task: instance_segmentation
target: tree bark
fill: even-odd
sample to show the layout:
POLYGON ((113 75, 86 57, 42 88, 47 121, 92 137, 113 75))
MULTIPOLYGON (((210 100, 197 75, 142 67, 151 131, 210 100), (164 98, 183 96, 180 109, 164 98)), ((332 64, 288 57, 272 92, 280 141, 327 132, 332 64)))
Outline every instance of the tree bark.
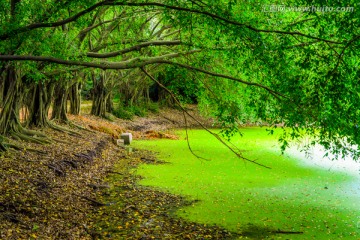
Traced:
POLYGON ((20 77, 17 76, 16 71, 14 66, 9 66, 5 71, 5 75, 3 83, 4 87, 2 103, 2 109, 0 117, 0 134, 4 135, 11 131, 16 131, 16 128, 21 127, 19 117, 19 112, 21 100, 21 95, 22 95, 20 91, 21 81, 20 77))
POLYGON ((91 114, 96 116, 105 117, 107 103, 107 99, 110 93, 106 88, 105 85, 105 80, 106 76, 105 73, 100 74, 100 76, 96 76, 94 72, 92 75, 93 81, 93 93, 92 91, 93 102, 91 112, 91 114))
POLYGON ((19 113, 20 108, 22 103, 23 103, 22 99, 24 86, 20 77, 14 66, 9 66, 6 71, 4 82, 4 87, 3 104, 1 113, 0 118, 0 135, 9 135, 18 140, 24 140, 42 144, 44 143, 48 143, 49 139, 43 134, 39 132, 26 129, 21 125, 19 113))
POLYGON ((74 115, 78 115, 80 114, 81 106, 81 82, 75 82, 77 83, 73 84, 69 90, 70 109, 69 113, 74 115))
MULTIPOLYGON (((20 120, 20 109, 23 105, 23 96, 28 87, 24 84, 19 70, 15 64, 2 65, 0 74, 1 88, 0 101, 1 105, 0 122, 0 151, 6 151, 7 147, 12 147, 16 149, 21 149, 21 146, 5 143, 3 143, 4 139, 4 136, 8 135, 17 140, 24 140, 42 144, 50 141, 43 133, 29 130, 23 127, 20 120)), ((11 20, 12 22, 16 16, 16 6, 21 0, 10 0, 11 20)), ((17 44, 17 48, 20 46, 21 42, 17 44)), ((12 50, 9 54, 13 54, 12 50)))
POLYGON ((62 121, 67 122, 69 121, 66 114, 67 110, 67 95, 68 90, 66 84, 64 84, 61 80, 57 85, 55 89, 54 99, 53 104, 53 109, 51 119, 61 120, 62 121))
POLYGON ((113 94, 112 93, 108 94, 108 95, 106 103, 106 112, 112 113, 114 109, 113 100, 112 102, 113 96, 113 94))
POLYGON ((49 110, 54 91, 54 83, 45 83, 41 81, 39 83, 35 83, 33 87, 33 91, 31 92, 31 96, 28 97, 31 99, 29 106, 30 113, 27 125, 41 128, 50 127, 48 113, 49 115, 49 110))
MULTIPOLYGON (((33 126, 37 127, 42 128, 48 127, 58 131, 64 132, 75 135, 79 135, 79 134, 71 130, 55 124, 50 120, 48 116, 54 93, 55 84, 50 82, 46 84, 40 81, 34 88, 32 93, 32 98, 28 98, 33 100, 29 106, 30 112, 30 116, 28 122, 28 126, 33 126)), ((62 120, 66 120, 64 121, 68 123, 65 111, 66 105, 66 91, 62 91, 64 92, 60 94, 60 99, 63 103, 60 109, 59 114, 62 120)))

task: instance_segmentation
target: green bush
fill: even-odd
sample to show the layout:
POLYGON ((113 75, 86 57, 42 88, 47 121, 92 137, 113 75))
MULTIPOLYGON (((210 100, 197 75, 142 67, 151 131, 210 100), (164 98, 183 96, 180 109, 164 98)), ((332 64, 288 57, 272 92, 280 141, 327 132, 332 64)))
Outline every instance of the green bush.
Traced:
POLYGON ((143 106, 132 106, 129 108, 129 112, 130 111, 135 115, 141 117, 145 117, 147 114, 146 108, 143 106))
POLYGON ((148 112, 149 111, 153 113, 158 113, 159 111, 159 104, 155 102, 149 102, 147 105, 148 112))
POLYGON ((154 102, 151 102, 147 103, 143 103, 136 105, 124 107, 123 105, 118 103, 113 113, 116 117, 123 119, 132 120, 134 116, 145 117, 147 116, 148 112, 157 113, 159 112, 159 104, 154 102))
POLYGON ((134 113, 123 108, 124 107, 119 106, 116 110, 113 111, 113 113, 116 117, 127 120, 132 120, 134 116, 134 113))

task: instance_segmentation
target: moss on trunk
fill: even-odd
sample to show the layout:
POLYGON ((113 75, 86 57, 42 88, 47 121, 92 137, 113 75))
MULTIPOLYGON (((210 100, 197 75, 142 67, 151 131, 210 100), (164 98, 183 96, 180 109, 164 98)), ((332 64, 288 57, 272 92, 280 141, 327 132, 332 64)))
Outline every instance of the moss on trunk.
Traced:
POLYGON ((67 92, 68 90, 65 84, 61 82, 59 83, 58 83, 55 89, 54 99, 53 104, 53 109, 51 119, 58 120, 65 122, 67 122, 69 121, 66 114, 67 106, 67 92))

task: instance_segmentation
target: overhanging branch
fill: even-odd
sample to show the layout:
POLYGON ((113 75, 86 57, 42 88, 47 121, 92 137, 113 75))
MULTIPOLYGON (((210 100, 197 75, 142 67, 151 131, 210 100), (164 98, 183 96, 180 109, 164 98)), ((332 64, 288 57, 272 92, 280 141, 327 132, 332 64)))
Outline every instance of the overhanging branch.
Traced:
POLYGON ((313 36, 296 31, 287 31, 277 30, 263 29, 259 29, 247 24, 241 23, 237 21, 223 17, 206 11, 175 6, 160 3, 154 2, 137 3, 133 3, 129 2, 131 3, 113 3, 113 5, 139 6, 155 6, 173 10, 180 11, 195 13, 202 15, 208 16, 214 19, 216 19, 229 24, 237 26, 244 27, 255 32, 272 33, 287 35, 295 35, 317 40, 330 43, 337 44, 344 44, 344 42, 342 42, 331 40, 321 38, 314 36, 313 36))
POLYGON ((0 35, 0 40, 5 40, 11 37, 21 33, 28 32, 35 29, 44 28, 49 28, 61 26, 68 23, 75 21, 80 18, 80 17, 89 13, 101 6, 105 6, 108 3, 114 1, 102 1, 80 12, 73 16, 63 20, 55 22, 45 23, 36 23, 30 24, 26 26, 15 29, 10 32, 0 35))
POLYGON ((66 60, 51 57, 37 56, 8 55, 0 55, 0 60, 5 61, 34 61, 47 62, 71 66, 80 66, 92 68, 97 68, 105 70, 108 69, 129 69, 140 68, 148 65, 157 64, 169 64, 174 65, 194 71, 203 73, 212 76, 227 79, 241 83, 249 86, 253 86, 261 88, 265 90, 278 99, 281 97, 287 99, 288 97, 280 93, 275 91, 268 87, 264 85, 257 83, 246 81, 239 78, 213 72, 199 68, 183 64, 170 61, 167 59, 170 59, 188 55, 195 53, 200 52, 200 50, 195 50, 187 52, 181 53, 176 53, 168 54, 156 57, 140 58, 134 58, 126 61, 118 62, 98 62, 100 63, 66 60))
POLYGON ((156 2, 148 2, 138 3, 122 1, 117 3, 115 0, 107 0, 98 3, 80 12, 73 16, 63 20, 55 22, 47 23, 36 23, 25 26, 0 35, 0 40, 5 40, 20 33, 28 32, 29 31, 40 28, 45 28, 61 26, 68 23, 75 21, 81 17, 101 6, 119 6, 142 7, 150 6, 155 7, 160 7, 164 9, 169 9, 179 11, 194 13, 207 16, 220 21, 233 25, 243 27, 256 32, 269 33, 273 33, 285 35, 300 36, 321 41, 336 44, 346 44, 346 41, 344 42, 337 41, 325 39, 318 37, 306 34, 296 31, 288 31, 265 29, 259 29, 247 24, 241 23, 234 20, 225 18, 215 14, 205 11, 201 10, 169 5, 156 2))
POLYGON ((241 79, 226 75, 213 72, 199 68, 183 64, 166 60, 162 60, 157 63, 169 64, 178 66, 184 68, 194 71, 201 72, 203 73, 211 76, 223 78, 242 83, 243 84, 250 86, 255 86, 263 89, 267 91, 275 97, 277 98, 281 97, 285 98, 289 98, 282 94, 277 92, 266 86, 261 84, 247 81, 241 79))
POLYGON ((105 70, 108 69, 126 69, 137 68, 148 65, 152 64, 161 63, 161 61, 168 59, 180 57, 196 53, 202 50, 191 50, 193 51, 167 54, 161 56, 153 57, 139 57, 120 62, 110 62, 106 61, 102 62, 87 62, 81 61, 67 60, 51 57, 42 56, 20 55, 0 55, 0 61, 30 61, 47 62, 71 66, 82 66, 92 68, 97 68, 105 70))
MULTIPOLYGON (((202 124, 202 123, 187 111, 182 105, 176 96, 165 86, 157 80, 151 75, 146 71, 144 67, 141 67, 141 69, 145 74, 147 76, 153 81, 156 83, 169 94, 173 98, 177 105, 181 108, 184 113, 195 121, 205 130, 213 136, 225 146, 239 158, 252 163, 266 168, 271 169, 271 168, 267 166, 250 159, 246 158, 236 151, 228 144, 217 134, 213 132, 202 124)), ((195 156, 200 157, 195 154, 195 156)), ((190 147, 190 151, 192 151, 191 149, 190 147)))
POLYGON ((114 57, 128 53, 134 51, 138 51, 142 49, 143 48, 151 46, 169 46, 180 45, 181 43, 181 41, 176 40, 174 41, 154 41, 146 42, 136 45, 132 47, 108 53, 101 53, 91 52, 87 53, 88 58, 89 57, 96 58, 107 58, 114 57))

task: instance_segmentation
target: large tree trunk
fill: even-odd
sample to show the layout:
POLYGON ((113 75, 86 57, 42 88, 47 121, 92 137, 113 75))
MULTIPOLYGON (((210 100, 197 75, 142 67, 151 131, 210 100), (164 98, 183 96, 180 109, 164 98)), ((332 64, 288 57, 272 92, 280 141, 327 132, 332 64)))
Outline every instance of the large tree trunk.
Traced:
POLYGON ((113 99, 113 95, 111 93, 109 94, 108 95, 106 103, 106 112, 112 113, 114 111, 114 107, 112 99, 113 99))
POLYGON ((42 128, 51 126, 48 115, 52 97, 54 92, 54 85, 53 83, 49 83, 47 84, 40 81, 40 82, 34 85, 33 87, 33 91, 31 92, 31 96, 29 96, 29 99, 31 99, 29 106, 30 113, 28 121, 28 125, 37 127, 42 128))
POLYGON ((10 65, 5 72, 5 75, 3 81, 3 90, 2 109, 0 117, 0 134, 6 134, 12 131, 16 131, 20 126, 21 128, 19 117, 19 112, 21 101, 21 97, 22 95, 20 91, 21 89, 20 84, 21 86, 21 79, 17 75, 14 67, 10 65))
POLYGON ((91 112, 91 114, 96 116, 105 117, 107 103, 107 99, 109 95, 110 92, 105 88, 105 73, 103 73, 98 77, 96 77, 94 73, 93 76, 93 93, 92 91, 93 98, 93 102, 91 112))
POLYGON ((49 142, 45 135, 39 132, 29 130, 24 128, 21 124, 19 115, 19 111, 22 103, 22 99, 24 86, 22 85, 22 81, 19 75, 16 71, 14 66, 9 66, 6 71, 4 79, 4 88, 2 109, 0 117, 0 135, 9 135, 18 140, 23 140, 30 141, 38 143, 44 143, 49 142))
MULTIPOLYGON (((0 121, 0 151, 6 150, 6 146, 10 146, 17 149, 21 148, 21 146, 11 144, 7 143, 3 144, 4 136, 10 136, 18 140, 24 140, 39 143, 44 143, 49 142, 49 139, 42 133, 25 129, 20 122, 20 115, 19 113, 23 103, 23 98, 24 92, 27 88, 23 83, 19 71, 15 65, 7 64, 1 66, 0 73, 1 88, 0 101, 1 106, 0 121)), ((11 0, 10 3, 11 16, 10 21, 15 21, 16 13, 16 7, 20 0, 11 0)), ((22 38, 16 45, 16 47, 7 54, 14 54, 15 50, 19 48, 23 40, 22 38)))
POLYGON ((60 120, 66 122, 68 122, 68 119, 66 114, 67 108, 67 92, 68 90, 66 84, 65 84, 62 82, 60 82, 55 89, 54 100, 53 105, 53 109, 51 118, 53 119, 60 120))
POLYGON ((124 106, 126 107, 131 105, 132 93, 133 90, 131 84, 127 82, 126 82, 121 85, 120 86, 120 91, 121 101, 123 105, 124 106))
POLYGON ((69 90, 70 109, 69 113, 74 115, 78 115, 80 114, 81 106, 81 82, 76 82, 78 83, 73 84, 69 90))
MULTIPOLYGON (((50 121, 49 116, 49 111, 54 93, 55 85, 54 83, 50 83, 46 84, 39 82, 34 88, 32 94, 32 99, 31 103, 29 107, 30 111, 30 115, 28 123, 29 126, 33 126, 37 127, 42 128, 48 127, 58 131, 65 132, 74 135, 79 135, 79 134, 71 130, 55 124, 54 122, 50 121)), ((60 109, 60 115, 67 123, 66 113, 61 111, 65 109, 60 109)), ((64 97, 65 99, 61 99, 65 102, 62 106, 62 108, 66 108, 66 95, 64 93, 67 91, 64 91, 63 95, 65 95, 60 97, 60 98, 64 97)))

